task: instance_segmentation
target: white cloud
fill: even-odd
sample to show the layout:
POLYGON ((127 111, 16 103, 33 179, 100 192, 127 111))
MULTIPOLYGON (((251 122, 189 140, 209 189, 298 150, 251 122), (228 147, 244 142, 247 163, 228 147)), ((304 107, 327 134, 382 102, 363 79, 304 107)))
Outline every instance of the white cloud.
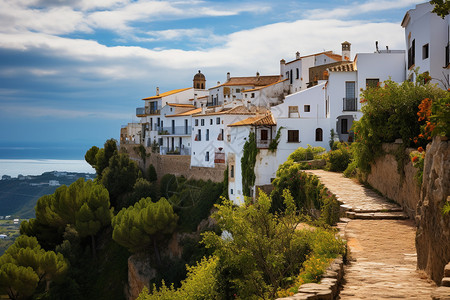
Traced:
POLYGON ((381 11, 387 11, 392 9, 396 9, 409 7, 415 4, 423 3, 423 0, 400 0, 396 1, 384 0, 372 0, 362 3, 350 3, 349 5, 335 8, 330 10, 326 9, 317 9, 307 10, 303 12, 303 16, 309 19, 315 19, 342 18, 352 16, 360 15, 364 13, 374 12, 381 11))

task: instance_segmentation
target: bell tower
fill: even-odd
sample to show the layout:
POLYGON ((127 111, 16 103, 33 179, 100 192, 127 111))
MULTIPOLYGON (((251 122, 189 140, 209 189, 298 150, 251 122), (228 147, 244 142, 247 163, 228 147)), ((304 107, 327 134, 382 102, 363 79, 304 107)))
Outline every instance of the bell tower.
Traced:
POLYGON ((200 69, 197 74, 196 73, 193 79, 193 85, 194 89, 202 89, 202 90, 206 89, 206 81, 205 76, 201 73, 200 69))

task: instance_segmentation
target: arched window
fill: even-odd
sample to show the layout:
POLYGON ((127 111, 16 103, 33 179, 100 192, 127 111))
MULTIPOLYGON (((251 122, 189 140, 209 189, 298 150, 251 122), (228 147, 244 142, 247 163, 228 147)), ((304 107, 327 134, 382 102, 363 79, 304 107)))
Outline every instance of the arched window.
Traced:
POLYGON ((315 141, 323 141, 323 130, 321 128, 317 128, 315 134, 315 141))

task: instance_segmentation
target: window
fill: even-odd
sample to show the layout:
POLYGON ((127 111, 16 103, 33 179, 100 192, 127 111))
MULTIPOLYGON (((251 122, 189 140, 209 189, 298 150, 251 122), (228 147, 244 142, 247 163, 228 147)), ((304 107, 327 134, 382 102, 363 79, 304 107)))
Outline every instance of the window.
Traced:
POLYGON ((216 120, 216 124, 219 125, 220 123, 220 117, 217 117, 216 120))
POLYGON ((296 68, 296 79, 299 79, 299 68, 296 68))
POLYGON ((286 78, 289 79, 289 71, 287 71, 286 74, 286 78))
POLYGON ((201 119, 201 126, 204 126, 205 124, 205 120, 203 119, 201 119))
POLYGON ((206 152, 205 159, 205 161, 209 161, 209 152, 206 152))
POLYGON ((379 79, 378 78, 368 79, 370 78, 366 79, 366 88, 373 88, 378 87, 379 81, 379 79))
POLYGON ((231 165, 230 168, 230 178, 234 178, 234 165, 231 165))
POLYGON ((293 82, 293 76, 292 72, 293 73, 291 68, 289 77, 290 79, 290 84, 294 83, 293 82))
POLYGON ((310 105, 304 105, 304 112, 310 112, 310 105))
POLYGON ((268 130, 266 129, 262 129, 260 133, 260 139, 263 141, 267 141, 268 139, 268 130))
POLYGON ((236 93, 240 93, 241 91, 238 87, 236 90, 236 93))
POLYGON ((251 93, 251 98, 255 98, 255 93, 251 93))
POLYGON ((425 44, 424 46, 423 44, 422 51, 422 58, 423 60, 428 58, 429 56, 429 44, 425 44))
POLYGON ((299 142, 299 130, 288 130, 288 142, 299 142))
POLYGON ((289 106, 288 109, 289 109, 289 113, 288 117, 290 118, 295 117, 300 117, 298 110, 298 106, 289 106))
POLYGON ((210 119, 210 125, 214 124, 213 123, 213 119, 210 119))
POLYGON ((323 130, 321 128, 317 128, 315 134, 315 141, 323 141, 323 130))
POLYGON ((353 81, 347 81, 346 83, 345 81, 346 97, 348 99, 354 99, 355 97, 355 82, 353 81))
POLYGON ((348 119, 341 119, 341 134, 348 134, 348 119))
POLYGON ((190 133, 187 131, 189 131, 188 128, 188 121, 186 118, 184 121, 184 125, 185 129, 184 127, 185 131, 185 135, 186 134, 190 133))
POLYGON ((207 129, 206 132, 206 141, 209 141, 209 129, 207 129))
POLYGON ((230 194, 233 194, 233 189, 230 189, 230 194))
POLYGON ((195 126, 198 126, 198 119, 195 119, 195 126))
POLYGON ((201 141, 201 129, 198 129, 198 133, 197 138, 198 141, 201 141))
POLYGON ((171 124, 172 122, 172 134, 175 134, 175 120, 172 120, 171 124))
POLYGON ((415 41, 414 39, 411 43, 411 47, 408 50, 408 69, 415 65, 415 41))
POLYGON ((450 62, 450 44, 449 42, 445 48, 445 66, 446 68, 449 64, 450 62))

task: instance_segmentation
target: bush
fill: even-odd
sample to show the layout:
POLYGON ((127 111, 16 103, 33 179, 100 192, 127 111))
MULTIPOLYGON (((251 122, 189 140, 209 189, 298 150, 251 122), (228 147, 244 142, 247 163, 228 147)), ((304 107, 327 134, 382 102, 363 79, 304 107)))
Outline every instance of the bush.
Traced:
POLYGON ((357 165, 355 161, 352 161, 347 167, 343 173, 344 176, 348 178, 353 178, 357 176, 357 165))
POLYGON ((331 171, 337 172, 341 172, 345 171, 349 164, 352 157, 350 148, 349 148, 347 144, 343 143, 340 143, 337 150, 334 150, 330 151, 327 155, 327 164, 326 168, 331 171))
POLYGON ((307 149, 300 147, 293 152, 289 155, 288 160, 292 160, 297 162, 300 161, 311 160, 317 158, 317 156, 321 153, 325 152, 325 148, 321 147, 312 147, 308 145, 307 149))
POLYGON ((150 164, 150 165, 147 172, 147 177, 150 182, 154 182, 157 181, 157 175, 155 167, 154 168, 153 164, 150 164))

